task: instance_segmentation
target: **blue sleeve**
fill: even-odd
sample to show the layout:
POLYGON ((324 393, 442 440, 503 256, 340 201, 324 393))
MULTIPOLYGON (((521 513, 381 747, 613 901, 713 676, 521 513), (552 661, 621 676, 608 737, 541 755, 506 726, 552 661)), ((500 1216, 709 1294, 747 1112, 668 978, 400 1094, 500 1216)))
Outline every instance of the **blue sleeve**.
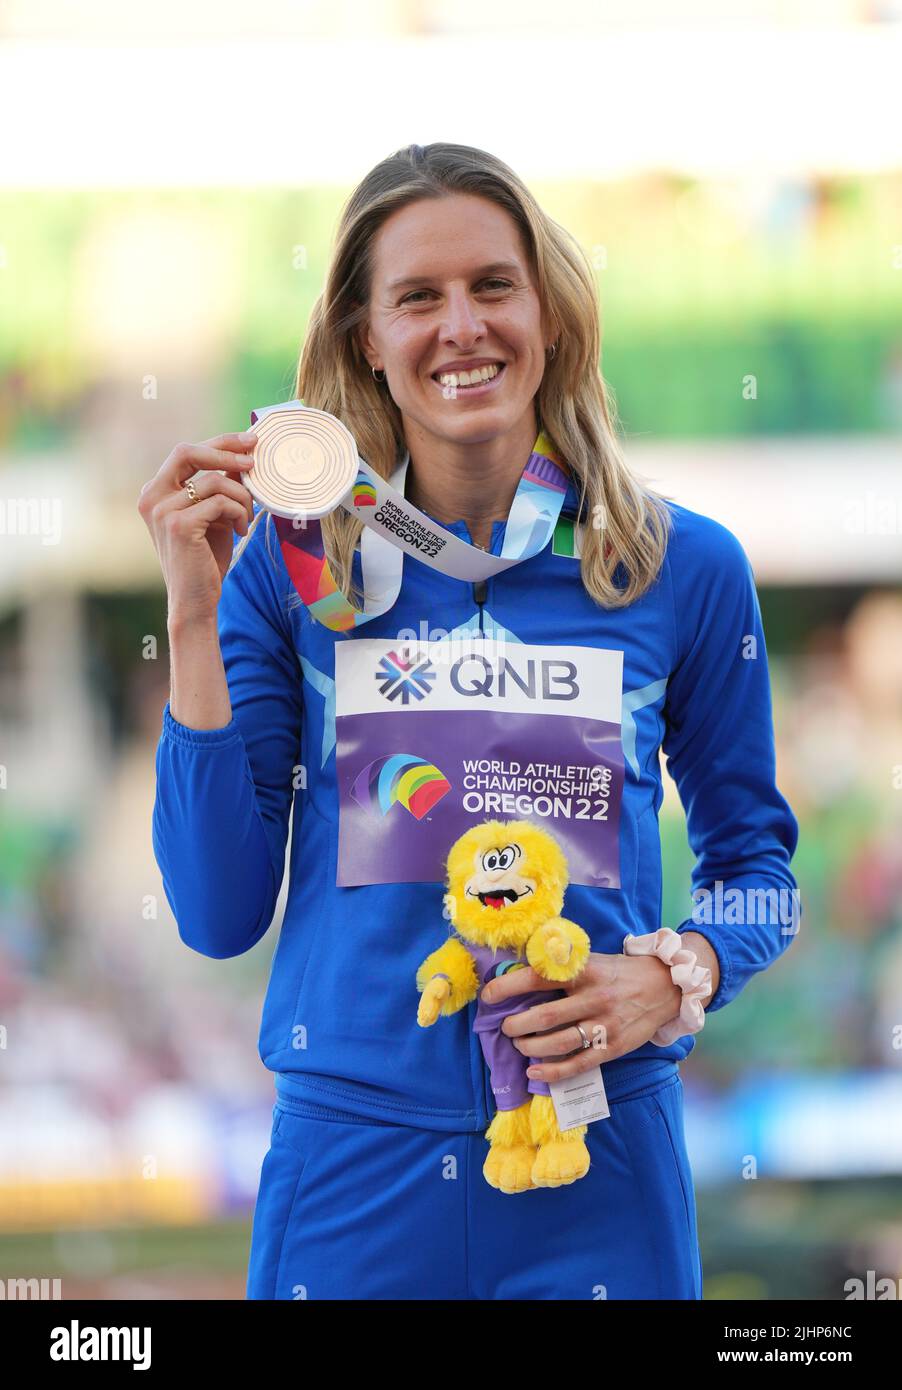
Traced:
POLYGON ((706 1009, 707 1013, 729 1004, 755 973, 768 967, 789 945, 798 931, 800 913, 796 881, 789 867, 798 840, 798 823, 775 781, 775 751, 769 672, 760 608, 750 563, 738 539, 725 526, 698 514, 682 511, 668 564, 672 586, 677 659, 669 680, 665 708, 666 730, 662 745, 686 815, 688 839, 696 861, 692 874, 692 914, 676 931, 695 931, 707 938, 718 957, 721 983, 706 1009))
POLYGON ((219 638, 232 708, 231 722, 219 729, 193 730, 174 720, 167 702, 156 757, 157 787, 152 819, 152 840, 165 891, 183 941, 198 952, 216 958, 235 956, 254 946, 272 922, 283 874, 295 768, 299 762, 302 706, 301 675, 282 606, 286 580, 275 540, 271 540, 275 564, 264 540, 266 517, 262 517, 234 568, 225 576, 218 611, 219 638))

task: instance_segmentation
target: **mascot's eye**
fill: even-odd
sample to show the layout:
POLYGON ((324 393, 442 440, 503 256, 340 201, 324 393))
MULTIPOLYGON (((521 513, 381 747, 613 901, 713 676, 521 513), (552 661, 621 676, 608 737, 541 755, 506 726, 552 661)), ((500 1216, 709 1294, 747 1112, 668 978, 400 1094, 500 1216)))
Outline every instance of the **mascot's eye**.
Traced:
POLYGON ((483 868, 488 871, 497 869, 504 870, 510 867, 514 861, 515 855, 513 848, 506 848, 500 851, 491 850, 483 856, 483 868))

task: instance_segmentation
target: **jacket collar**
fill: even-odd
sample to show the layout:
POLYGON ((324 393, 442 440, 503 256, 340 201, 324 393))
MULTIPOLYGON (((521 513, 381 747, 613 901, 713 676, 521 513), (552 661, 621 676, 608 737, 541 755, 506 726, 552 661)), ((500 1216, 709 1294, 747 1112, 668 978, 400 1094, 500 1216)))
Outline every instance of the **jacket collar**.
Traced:
MULTIPOLYGON (((392 487, 406 497, 406 480, 409 462, 409 451, 405 451, 404 455, 391 475, 389 480, 392 487)), ((574 480, 573 475, 568 473, 568 484, 561 510, 562 514, 576 516, 579 492, 574 480)), ((451 528, 461 526, 461 521, 456 521, 452 523, 444 523, 451 528)))

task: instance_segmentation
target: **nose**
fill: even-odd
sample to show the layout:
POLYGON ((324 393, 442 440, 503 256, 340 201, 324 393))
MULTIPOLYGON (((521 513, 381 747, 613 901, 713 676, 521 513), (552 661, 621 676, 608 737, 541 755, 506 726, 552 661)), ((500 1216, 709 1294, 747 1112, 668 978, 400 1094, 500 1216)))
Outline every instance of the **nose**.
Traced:
POLYGON ((467 290, 463 286, 451 288, 446 299, 446 312, 440 329, 442 341, 449 342, 468 348, 484 334, 485 330, 482 316, 467 290))

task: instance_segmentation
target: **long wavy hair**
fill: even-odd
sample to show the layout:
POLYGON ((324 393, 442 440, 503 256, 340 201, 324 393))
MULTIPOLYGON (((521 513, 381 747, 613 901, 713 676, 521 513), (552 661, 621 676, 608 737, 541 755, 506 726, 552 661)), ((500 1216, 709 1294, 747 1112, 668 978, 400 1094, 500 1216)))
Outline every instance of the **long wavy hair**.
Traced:
MULTIPOLYGON (((490 200, 509 213, 523 237, 540 302, 558 333, 556 353, 546 365, 536 402, 539 423, 572 473, 584 525, 580 559, 582 585, 601 607, 612 608, 630 605, 654 583, 662 565, 672 518, 665 499, 631 474, 618 442, 615 407, 600 371, 600 327, 596 283, 589 261, 574 238, 543 211, 525 185, 501 160, 478 148, 447 143, 405 147, 379 163, 358 184, 343 207, 324 287, 313 308, 297 369, 294 398, 338 417, 354 436, 360 454, 381 477, 388 479, 406 450, 401 415, 384 382, 377 383, 359 345, 357 331, 369 312, 373 240, 388 216, 421 199, 469 193, 490 200)), ((340 506, 321 521, 324 550, 336 582, 348 600, 362 607, 363 596, 353 578, 353 556, 364 523, 340 506)), ((262 516, 267 517, 267 545, 272 553, 268 513, 259 510, 231 562, 236 563, 262 516)))

